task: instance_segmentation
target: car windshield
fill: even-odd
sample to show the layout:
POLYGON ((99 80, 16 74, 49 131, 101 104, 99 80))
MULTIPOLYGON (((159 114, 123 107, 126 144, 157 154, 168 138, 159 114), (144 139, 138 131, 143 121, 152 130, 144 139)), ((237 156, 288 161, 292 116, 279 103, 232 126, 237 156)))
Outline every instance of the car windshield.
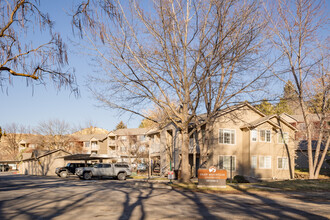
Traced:
POLYGON ((71 163, 69 163, 65 166, 67 167, 70 167, 71 163))

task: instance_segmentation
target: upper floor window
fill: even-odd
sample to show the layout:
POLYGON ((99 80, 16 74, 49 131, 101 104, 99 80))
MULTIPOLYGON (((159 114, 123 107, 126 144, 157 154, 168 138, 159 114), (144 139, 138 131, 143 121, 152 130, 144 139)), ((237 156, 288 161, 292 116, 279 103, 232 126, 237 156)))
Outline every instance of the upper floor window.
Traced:
POLYGON ((282 132, 278 133, 278 143, 282 143, 280 144, 286 143, 287 145, 289 138, 288 132, 286 132, 280 133, 282 132))
POLYGON ((251 140, 252 142, 256 142, 258 137, 258 131, 254 129, 255 130, 251 130, 251 140))
POLYGON ((219 143, 222 144, 230 144, 234 145, 235 143, 235 137, 236 131, 233 129, 219 129, 219 143))
POLYGON ((145 141, 146 140, 146 136, 144 135, 140 135, 139 137, 140 141, 145 141))
POLYGON ((261 130, 259 131, 260 135, 260 139, 259 137, 260 142, 271 142, 271 131, 269 130, 261 130))
POLYGON ((87 147, 91 146, 90 145, 90 142, 84 142, 84 146, 87 147))

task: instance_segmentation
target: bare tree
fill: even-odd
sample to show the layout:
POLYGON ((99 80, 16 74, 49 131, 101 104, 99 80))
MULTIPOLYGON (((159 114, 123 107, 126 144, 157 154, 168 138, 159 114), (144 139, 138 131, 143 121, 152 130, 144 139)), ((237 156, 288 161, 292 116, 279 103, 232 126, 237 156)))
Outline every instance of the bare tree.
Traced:
MULTIPOLYGON (((152 1, 153 8, 148 11, 144 10, 137 1, 132 0, 129 4, 122 5, 120 1, 114 1, 109 4, 93 4, 89 1, 81 7, 75 15, 75 22, 86 39, 96 61, 105 75, 99 77, 95 76, 91 78, 91 82, 95 82, 96 86, 90 88, 96 98, 103 103, 106 107, 115 108, 138 115, 150 120, 155 121, 142 111, 148 106, 155 105, 164 112, 169 121, 173 123, 181 133, 182 140, 181 153, 182 164, 181 181, 188 182, 190 178, 189 161, 189 124, 194 121, 198 112, 205 108, 199 106, 202 101, 212 100, 215 91, 212 91, 212 98, 205 94, 209 91, 221 89, 220 94, 223 98, 214 108, 214 112, 235 95, 230 96, 231 82, 239 83, 243 81, 233 77, 240 71, 234 64, 243 61, 242 57, 247 58, 246 54, 252 54, 252 50, 257 51, 256 39, 260 29, 260 18, 257 14, 258 6, 254 3, 248 3, 244 1, 195 1, 152 1), (116 12, 114 17, 114 8, 116 12)), ((245 88, 250 84, 245 84, 241 89, 245 88)))
POLYGON ((15 124, 17 123, 13 123, 8 125, 7 125, 3 128, 4 134, 1 139, 0 142, 0 152, 2 159, 7 160, 16 160, 20 159, 19 144, 20 141, 25 138, 29 136, 31 136, 30 133, 29 129, 21 125, 15 124))
POLYGON ((328 68, 329 56, 329 48, 323 48, 323 45, 329 45, 329 38, 322 30, 322 26, 328 24, 328 17, 324 10, 326 6, 325 1, 313 0, 300 0, 294 1, 278 0, 274 7, 273 11, 271 11, 269 5, 264 7, 269 17, 269 28, 272 35, 269 37, 276 51, 275 53, 284 55, 280 65, 277 66, 277 70, 272 72, 283 82, 289 76, 293 81, 293 90, 296 94, 299 104, 299 108, 303 116, 304 122, 306 126, 306 136, 308 144, 309 178, 313 179, 318 177, 320 169, 322 165, 329 146, 330 138, 329 133, 325 126, 325 119, 330 116, 326 106, 329 99, 329 72, 328 68), (312 146, 314 124, 311 120, 311 113, 308 108, 308 104, 312 97, 318 93, 321 94, 322 99, 320 104, 321 108, 316 108, 320 124, 317 133, 317 144, 314 157, 312 146), (325 143, 325 147, 320 157, 321 142, 325 143))
POLYGON ((46 121, 44 121, 40 122, 38 126, 34 129, 34 132, 40 135, 39 143, 38 144, 44 148, 42 149, 52 150, 57 149, 61 149, 76 153, 82 151, 82 147, 78 144, 73 136, 69 135, 71 131, 71 126, 66 122, 62 120, 54 119, 46 121))
POLYGON ((75 77, 72 71, 62 69, 68 62, 66 47, 59 34, 53 31, 53 23, 48 14, 41 12, 38 7, 39 1, 35 0, 9 0, 0 2, 0 64, 0 88, 9 83, 13 83, 13 76, 25 77, 28 83, 35 81, 39 83, 45 83, 44 75, 48 75, 58 89, 62 86, 69 86, 74 92, 78 92, 75 82, 75 77), (29 39, 35 38, 35 35, 45 31, 49 31, 49 40, 38 44, 36 39, 29 42, 29 39))

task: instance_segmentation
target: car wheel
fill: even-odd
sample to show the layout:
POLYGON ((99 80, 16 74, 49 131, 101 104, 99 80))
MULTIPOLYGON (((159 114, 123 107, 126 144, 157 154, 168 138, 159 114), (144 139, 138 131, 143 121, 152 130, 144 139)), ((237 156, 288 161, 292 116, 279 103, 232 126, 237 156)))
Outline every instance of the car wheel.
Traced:
POLYGON ((85 180, 89 180, 93 177, 92 176, 91 172, 85 172, 83 175, 83 176, 85 180))
POLYGON ((126 174, 124 173, 119 173, 117 177, 119 180, 126 180, 126 174))
POLYGON ((65 178, 69 175, 68 174, 67 171, 63 171, 61 172, 60 173, 60 177, 65 178))

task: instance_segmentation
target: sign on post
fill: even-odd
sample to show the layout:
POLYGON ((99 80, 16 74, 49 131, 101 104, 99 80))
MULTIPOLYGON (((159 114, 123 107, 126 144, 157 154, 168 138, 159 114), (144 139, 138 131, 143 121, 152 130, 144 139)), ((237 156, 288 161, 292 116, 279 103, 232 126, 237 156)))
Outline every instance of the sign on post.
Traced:
POLYGON ((218 187, 224 187, 226 186, 227 172, 226 170, 217 170, 215 166, 212 166, 208 168, 210 169, 199 169, 198 172, 198 186, 218 187))
POLYGON ((170 180, 174 180, 175 178, 174 171, 168 171, 168 179, 170 180))

